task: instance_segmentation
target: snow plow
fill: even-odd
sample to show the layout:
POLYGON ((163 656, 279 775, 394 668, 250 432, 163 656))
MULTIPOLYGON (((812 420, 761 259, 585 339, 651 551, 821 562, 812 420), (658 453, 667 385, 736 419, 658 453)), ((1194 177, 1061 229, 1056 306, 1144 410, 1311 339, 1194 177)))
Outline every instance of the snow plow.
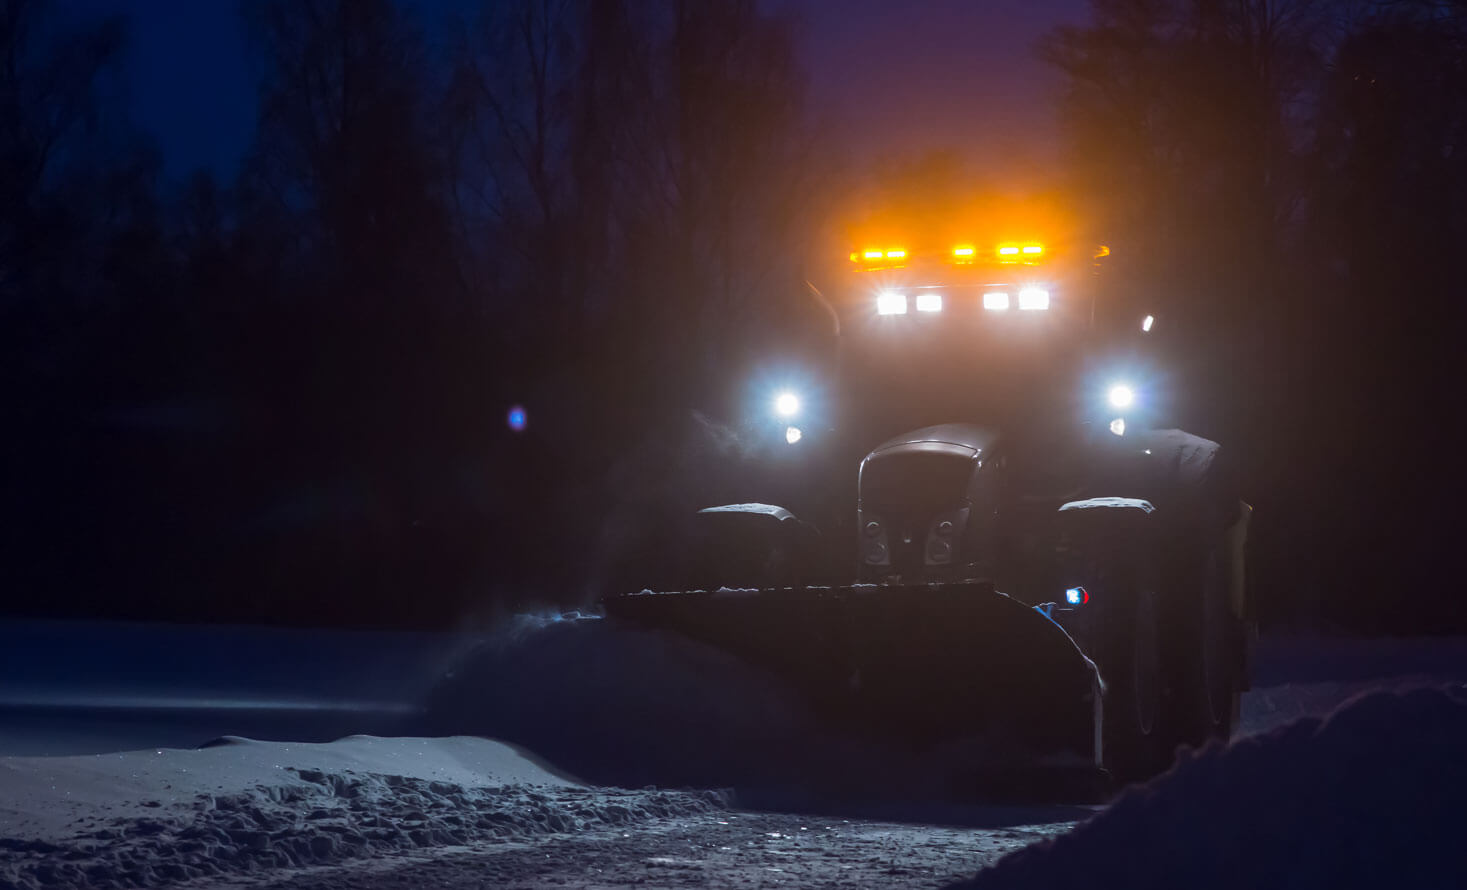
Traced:
POLYGON ((607 618, 685 635, 775 672, 827 722, 859 736, 921 752, 969 745, 994 764, 1084 767, 1132 782, 1167 768, 1177 747, 1229 736, 1247 680, 1250 609, 1244 595, 1242 555, 1250 511, 1217 443, 1157 423, 1165 416, 1151 347, 1156 319, 1107 286, 1104 248, 1077 249, 1033 240, 939 242, 888 241, 857 243, 840 289, 809 291, 831 320, 835 354, 825 370, 760 394, 768 413, 743 427, 770 442, 769 473, 747 478, 748 502, 708 506, 689 519, 687 535, 661 548, 680 568, 676 589, 610 593, 602 601, 607 618))

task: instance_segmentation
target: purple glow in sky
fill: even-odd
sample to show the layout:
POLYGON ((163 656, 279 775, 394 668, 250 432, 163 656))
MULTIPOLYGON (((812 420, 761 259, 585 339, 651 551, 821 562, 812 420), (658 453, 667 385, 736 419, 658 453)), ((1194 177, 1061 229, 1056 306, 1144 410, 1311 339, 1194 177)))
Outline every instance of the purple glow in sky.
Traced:
MULTIPOLYGON (((1052 157, 1056 135, 1052 115, 1055 78, 1033 55, 1034 41, 1055 24, 1084 21, 1087 3, 1079 0, 765 0, 768 9, 796 14, 803 22, 802 46, 810 79, 809 109, 856 161, 951 147, 982 164, 1052 157)), ((124 14, 131 22, 127 75, 134 113, 140 125, 158 138, 170 177, 181 177, 202 166, 230 179, 251 139, 255 121, 255 77, 236 3, 225 0, 73 0, 64 6, 74 15, 124 14)), ((448 15, 473 11, 478 0, 409 0, 430 29, 448 15)))
POLYGON ((859 161, 949 147, 978 162, 1002 165, 1046 159, 1054 154, 1057 133, 1053 113, 1057 76, 1035 57, 1034 46, 1042 35, 1058 24, 1083 22, 1087 14, 1087 0, 843 0, 827 3, 814 0, 786 0, 771 7, 794 11, 804 18, 806 55, 812 112, 828 115, 828 123, 859 161))

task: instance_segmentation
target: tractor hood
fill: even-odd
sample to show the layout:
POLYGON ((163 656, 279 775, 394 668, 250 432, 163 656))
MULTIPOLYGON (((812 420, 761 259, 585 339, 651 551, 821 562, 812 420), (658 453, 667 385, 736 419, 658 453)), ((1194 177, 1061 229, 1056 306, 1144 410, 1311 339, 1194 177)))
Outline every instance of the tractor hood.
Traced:
POLYGON ((973 459, 978 457, 993 444, 997 437, 993 432, 973 424, 951 423, 920 428, 890 439, 880 444, 869 453, 866 460, 888 455, 895 452, 946 454, 953 457, 973 459))

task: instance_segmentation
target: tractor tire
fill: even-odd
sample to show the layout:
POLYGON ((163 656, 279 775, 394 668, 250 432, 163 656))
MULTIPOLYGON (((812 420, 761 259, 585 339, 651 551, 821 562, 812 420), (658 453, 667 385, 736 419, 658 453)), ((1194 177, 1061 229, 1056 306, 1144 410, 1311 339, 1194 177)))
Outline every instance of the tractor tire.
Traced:
POLYGON ((1242 568, 1232 565, 1229 531, 1245 514, 1235 467, 1217 444, 1178 430, 1155 431, 1148 443, 1156 456, 1159 475, 1154 480, 1157 504, 1166 533, 1157 551, 1166 554, 1160 592, 1164 610, 1167 735, 1172 745, 1200 747, 1215 739, 1227 741, 1237 723, 1246 675, 1244 665, 1245 631, 1233 602, 1232 573, 1242 568))
POLYGON ((1147 780, 1170 766, 1173 747, 1169 744, 1165 689, 1165 655, 1162 605, 1156 586, 1157 573, 1145 561, 1107 571, 1095 655, 1105 686, 1103 728, 1103 760, 1106 769, 1119 784, 1147 780))
POLYGON ((1168 624, 1171 628, 1168 662, 1171 734, 1177 744, 1200 748, 1213 740, 1228 741, 1237 723, 1241 700, 1241 677, 1242 625, 1231 609, 1224 562, 1226 555, 1221 539, 1214 543, 1179 549, 1182 554, 1170 574, 1168 624))

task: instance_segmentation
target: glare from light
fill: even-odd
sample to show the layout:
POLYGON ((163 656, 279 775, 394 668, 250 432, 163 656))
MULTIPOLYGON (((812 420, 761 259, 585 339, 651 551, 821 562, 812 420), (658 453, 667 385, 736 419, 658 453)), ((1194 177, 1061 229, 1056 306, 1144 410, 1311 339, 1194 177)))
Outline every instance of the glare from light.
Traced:
POLYGON ((1115 384, 1108 389, 1107 397, 1108 403, 1113 407, 1119 409, 1127 408, 1133 405, 1135 401, 1135 394, 1132 388, 1125 384, 1115 384))
POLYGON ((1143 319, 1141 325, 1141 330, 1144 332, 1151 332, 1154 322, 1154 317, 1148 313, 1143 319))
POLYGON ((1065 592, 1066 602, 1071 605, 1081 605, 1088 602, 1088 592, 1082 587, 1068 588, 1065 592))
POLYGON ((525 410, 522 406, 516 405, 509 410, 507 416, 507 423, 510 429, 516 432, 521 432, 527 427, 527 414, 525 410))
POLYGON ((1031 287, 1020 290, 1018 306, 1020 310, 1047 310, 1049 306, 1049 292, 1043 288, 1031 287))
POLYGON ((1015 246, 998 247, 998 254, 1002 256, 1013 256, 1019 254, 1019 248, 1015 246))
POLYGON ((892 315, 907 314, 907 295, 897 292, 887 291, 879 294, 877 298, 877 310, 879 315, 892 315))
POLYGON ((1110 432, 1117 436, 1124 436, 1126 428, 1126 424, 1124 418, 1115 418, 1110 422, 1109 427, 1110 432))
POLYGON ((1008 310, 1010 304, 1009 295, 1005 292, 989 292, 984 294, 983 299, 983 305, 985 310, 998 311, 1008 310))
POLYGON ((942 294, 934 292, 927 292, 917 294, 915 303, 917 312, 940 312, 943 307, 942 294))
POLYGON ((854 262, 860 258, 860 254, 853 251, 850 255, 850 260, 854 262))
POLYGON ((800 410, 800 399, 792 392, 785 391, 778 394, 775 399, 774 405, 776 413, 781 417, 790 418, 798 414, 800 410))
POLYGON ((1038 255, 1043 253, 1044 247, 1036 245, 1032 245, 1030 246, 1026 246, 1022 248, 1022 252, 1027 255, 1038 255))
POLYGON ((867 250, 861 255, 868 260, 875 260, 883 258, 883 252, 879 250, 867 250))
POLYGON ((802 432, 800 428, 793 426, 788 426, 785 432, 786 442, 792 446, 802 440, 802 432))
POLYGON ((897 249, 895 250, 890 250, 885 253, 886 258, 893 259, 900 259, 906 257, 906 251, 902 249, 897 249))
POLYGON ((955 247, 953 250, 953 255, 957 257, 972 257, 975 253, 975 249, 972 247, 955 247))

